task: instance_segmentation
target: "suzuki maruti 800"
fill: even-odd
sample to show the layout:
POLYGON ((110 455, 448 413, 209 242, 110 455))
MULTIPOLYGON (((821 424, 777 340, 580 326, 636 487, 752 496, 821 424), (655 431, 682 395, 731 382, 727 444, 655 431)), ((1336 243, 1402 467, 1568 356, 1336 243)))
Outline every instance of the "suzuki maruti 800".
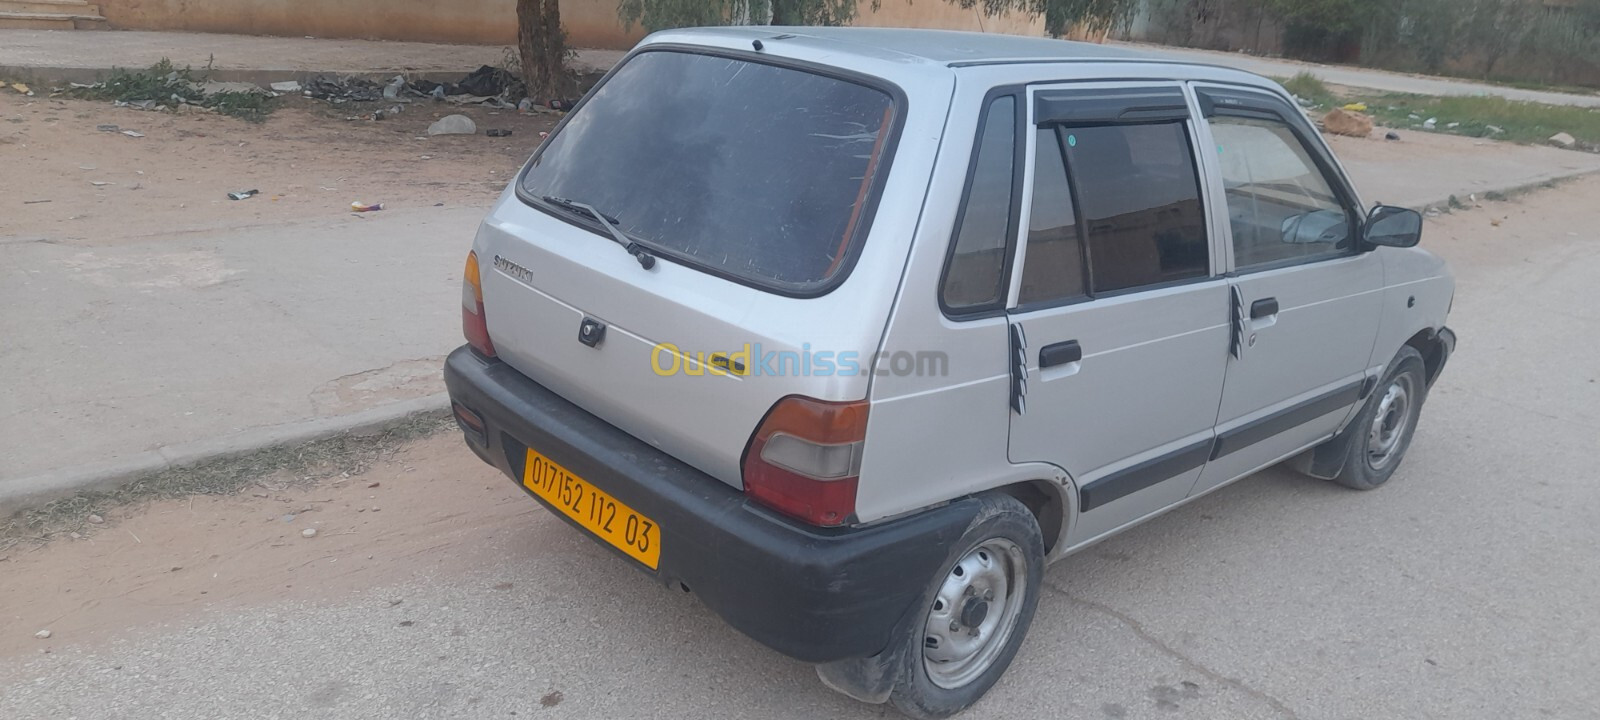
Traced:
POLYGON ((1360 491, 1384 485, 1402 462, 1427 395, 1456 343, 1446 324, 1454 283, 1442 260, 1416 247, 1423 223, 1416 211, 1364 203, 1317 131, 1278 84, 1237 70, 1174 62, 1122 49, 1033 38, 913 30, 749 27, 658 32, 632 51, 549 135, 483 222, 464 271, 463 317, 468 344, 450 355, 444 372, 468 446, 570 524, 669 587, 691 591, 734 627, 777 651, 814 665, 830 688, 922 718, 948 717, 978 700, 1010 665, 1031 623, 1047 563, 1277 462, 1360 491))

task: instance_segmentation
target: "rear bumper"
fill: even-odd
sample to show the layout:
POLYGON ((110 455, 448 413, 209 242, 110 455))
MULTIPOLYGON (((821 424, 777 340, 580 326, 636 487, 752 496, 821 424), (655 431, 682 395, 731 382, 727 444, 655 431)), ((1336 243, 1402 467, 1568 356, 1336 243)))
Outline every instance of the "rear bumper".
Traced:
MULTIPOLYGON (((451 399, 483 417, 486 433, 465 432, 469 446, 485 461, 520 483, 527 448, 531 446, 577 475, 654 520, 661 526, 661 559, 655 572, 600 541, 622 560, 672 586, 684 584, 733 627, 777 651, 806 662, 821 663, 875 655, 886 648, 895 628, 908 614, 976 513, 974 501, 958 501, 918 514, 862 528, 820 529, 798 524, 747 502, 744 494, 612 426, 499 361, 482 359, 463 346, 446 359, 445 378, 451 399)), ((552 508, 552 515, 579 526, 552 508)))

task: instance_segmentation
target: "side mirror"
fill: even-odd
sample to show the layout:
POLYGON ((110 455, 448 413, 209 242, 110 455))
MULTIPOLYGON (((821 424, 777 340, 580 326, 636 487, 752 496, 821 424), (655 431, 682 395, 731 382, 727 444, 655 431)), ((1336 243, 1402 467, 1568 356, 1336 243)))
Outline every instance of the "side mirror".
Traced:
POLYGON ((1350 224, 1348 216, 1342 211, 1316 210, 1286 218, 1281 225, 1282 242, 1289 244, 1326 244, 1332 246, 1344 246, 1350 234, 1350 224))
POLYGON ((1423 221, 1421 214, 1413 210, 1391 206, 1380 205, 1373 208, 1366 219, 1363 230, 1363 240, 1369 246, 1382 246, 1408 248, 1417 245, 1420 240, 1423 221))

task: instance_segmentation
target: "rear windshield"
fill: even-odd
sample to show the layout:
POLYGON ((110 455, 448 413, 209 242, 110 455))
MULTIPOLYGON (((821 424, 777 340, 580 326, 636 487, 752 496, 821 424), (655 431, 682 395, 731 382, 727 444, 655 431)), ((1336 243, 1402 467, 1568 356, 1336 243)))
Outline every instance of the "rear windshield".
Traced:
POLYGON ((632 57, 546 143, 521 181, 525 199, 558 214, 565 212, 538 200, 547 195, 588 204, 614 219, 627 235, 650 249, 747 282, 793 292, 817 290, 840 272, 852 251, 852 238, 866 219, 873 180, 887 151, 885 140, 893 121, 894 103, 887 93, 858 83, 809 72, 719 56, 651 50, 632 57))

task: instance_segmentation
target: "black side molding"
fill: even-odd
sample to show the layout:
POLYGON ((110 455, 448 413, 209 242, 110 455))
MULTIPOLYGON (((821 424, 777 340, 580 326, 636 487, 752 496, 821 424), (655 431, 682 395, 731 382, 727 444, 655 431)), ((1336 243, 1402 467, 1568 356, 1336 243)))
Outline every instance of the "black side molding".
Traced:
POLYGON ((1219 434, 1209 458, 1215 460, 1327 414, 1349 406, 1359 401, 1363 385, 1363 381, 1356 381, 1249 423, 1219 434))
POLYGON ((1080 511, 1086 512, 1143 489, 1200 467, 1206 462, 1214 441, 1206 439, 1167 454, 1121 470, 1082 486, 1079 490, 1080 511))
POLYGON ((1084 485, 1079 490, 1080 512, 1086 512, 1202 466, 1209 460, 1215 460, 1357 402, 1371 392, 1372 378, 1354 382, 1224 433, 1211 440, 1203 440, 1167 454, 1121 470, 1084 485))
POLYGON ((1040 351, 1039 360, 1039 367, 1046 368, 1081 361, 1083 355, 1081 346, 1077 340, 1069 340, 1044 346, 1040 351))

